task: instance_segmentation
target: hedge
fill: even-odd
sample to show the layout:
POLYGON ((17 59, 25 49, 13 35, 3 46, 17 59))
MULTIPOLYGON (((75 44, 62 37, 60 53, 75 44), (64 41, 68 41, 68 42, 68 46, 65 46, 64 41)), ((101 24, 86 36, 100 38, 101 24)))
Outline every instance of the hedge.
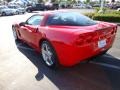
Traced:
POLYGON ((93 18, 96 13, 84 13, 84 15, 89 16, 87 17, 93 18))
MULTIPOLYGON (((106 11, 111 9, 104 7, 103 10, 103 12, 107 12, 106 11)), ((96 7, 94 8, 97 13, 100 9, 100 7, 96 7)))
POLYGON ((116 22, 120 23, 120 12, 114 11, 109 12, 111 13, 98 14, 100 13, 86 13, 85 15, 95 20, 105 21, 110 22, 116 22))

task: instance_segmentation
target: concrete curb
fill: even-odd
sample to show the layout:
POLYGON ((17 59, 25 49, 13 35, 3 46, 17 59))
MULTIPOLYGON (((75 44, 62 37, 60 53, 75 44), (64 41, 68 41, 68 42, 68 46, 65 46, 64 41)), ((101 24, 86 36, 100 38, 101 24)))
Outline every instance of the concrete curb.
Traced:
POLYGON ((117 24, 119 27, 120 25, 120 23, 111 22, 117 24))
POLYGON ((120 26, 120 23, 117 23, 118 26, 120 26))

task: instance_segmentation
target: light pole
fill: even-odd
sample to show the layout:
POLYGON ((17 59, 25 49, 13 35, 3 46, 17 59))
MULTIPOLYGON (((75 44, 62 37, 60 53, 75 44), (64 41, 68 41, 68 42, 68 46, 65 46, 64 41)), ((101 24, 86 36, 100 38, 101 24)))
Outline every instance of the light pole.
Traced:
POLYGON ((98 12, 99 13, 103 13, 104 11, 103 10, 104 4, 104 0, 101 0, 100 9, 98 12))

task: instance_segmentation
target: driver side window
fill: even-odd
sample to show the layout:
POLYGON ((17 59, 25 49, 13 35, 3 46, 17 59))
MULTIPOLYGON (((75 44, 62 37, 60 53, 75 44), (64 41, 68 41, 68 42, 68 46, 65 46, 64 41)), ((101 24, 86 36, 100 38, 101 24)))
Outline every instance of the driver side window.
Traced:
POLYGON ((41 22, 44 16, 36 15, 34 16, 33 16, 27 20, 27 24, 30 25, 40 25, 41 22))

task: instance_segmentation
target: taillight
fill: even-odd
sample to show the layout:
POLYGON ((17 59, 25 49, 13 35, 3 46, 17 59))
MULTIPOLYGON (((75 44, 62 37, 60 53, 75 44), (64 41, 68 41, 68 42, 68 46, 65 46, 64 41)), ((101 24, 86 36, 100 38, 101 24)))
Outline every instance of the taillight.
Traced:
POLYGON ((99 39, 99 36, 97 32, 94 32, 93 35, 93 40, 96 41, 99 39))
POLYGON ((76 40, 76 44, 79 45, 83 45, 84 43, 84 37, 85 39, 84 35, 79 35, 77 39, 76 40))
POLYGON ((92 42, 93 34, 91 33, 85 34, 86 38, 84 39, 85 41, 85 43, 91 43, 92 42))
POLYGON ((77 39, 76 40, 76 44, 78 45, 80 45, 91 44, 89 43, 93 42, 94 39, 96 39, 97 34, 93 32, 94 33, 89 32, 91 33, 86 33, 79 35, 77 39))

